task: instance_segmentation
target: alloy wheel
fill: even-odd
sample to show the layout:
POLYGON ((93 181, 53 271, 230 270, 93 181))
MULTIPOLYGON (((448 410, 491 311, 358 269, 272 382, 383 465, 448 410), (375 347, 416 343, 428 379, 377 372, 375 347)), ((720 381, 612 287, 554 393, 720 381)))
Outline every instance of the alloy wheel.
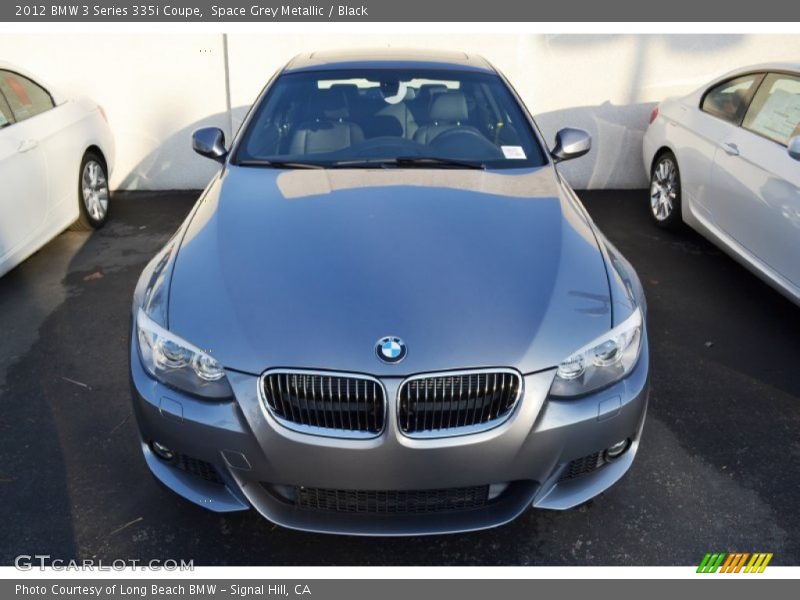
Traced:
POLYGON ((84 166, 81 178, 82 199, 87 212, 92 219, 98 222, 103 220, 108 208, 109 193, 107 179, 103 168, 101 164, 94 160, 88 160, 84 166))
POLYGON ((660 160, 653 171, 651 182, 651 189, 650 196, 651 210, 655 218, 659 221, 663 221, 670 217, 673 212, 678 189, 678 179, 677 170, 674 162, 670 157, 665 157, 660 160))

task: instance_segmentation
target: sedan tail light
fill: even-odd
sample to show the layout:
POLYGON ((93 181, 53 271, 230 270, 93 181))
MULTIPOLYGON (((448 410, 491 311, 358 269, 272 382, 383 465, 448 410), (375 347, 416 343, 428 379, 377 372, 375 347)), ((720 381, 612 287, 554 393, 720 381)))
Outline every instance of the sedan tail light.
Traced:
POLYGON ((650 115, 649 122, 649 124, 651 124, 655 121, 658 116, 659 112, 659 107, 657 104, 653 109, 650 115))

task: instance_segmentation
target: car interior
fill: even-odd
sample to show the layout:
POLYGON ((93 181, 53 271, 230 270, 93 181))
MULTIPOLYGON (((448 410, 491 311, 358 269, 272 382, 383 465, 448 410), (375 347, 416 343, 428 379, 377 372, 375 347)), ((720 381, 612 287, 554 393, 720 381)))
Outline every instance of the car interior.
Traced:
POLYGON ((711 88, 705 95, 702 102, 702 110, 736 124, 741 124, 744 128, 784 145, 794 136, 800 134, 800 81, 795 77, 769 73, 763 74, 755 74, 728 81, 711 88), (752 89, 755 82, 760 82, 756 89, 752 89))
POLYGON ((313 155, 316 160, 349 160, 404 156, 428 156, 487 161, 507 161, 506 148, 522 149, 522 157, 543 162, 540 149, 521 113, 506 90, 504 98, 495 88, 501 84, 488 84, 484 81, 372 79, 359 78, 326 80, 310 78, 292 81, 285 85, 277 84, 250 126, 243 147, 244 158, 263 159, 278 157, 296 159, 313 155))
POLYGON ((702 109, 725 118, 733 122, 740 121, 747 106, 747 96, 749 92, 749 88, 745 89, 738 88, 729 90, 713 91, 707 95, 702 109))

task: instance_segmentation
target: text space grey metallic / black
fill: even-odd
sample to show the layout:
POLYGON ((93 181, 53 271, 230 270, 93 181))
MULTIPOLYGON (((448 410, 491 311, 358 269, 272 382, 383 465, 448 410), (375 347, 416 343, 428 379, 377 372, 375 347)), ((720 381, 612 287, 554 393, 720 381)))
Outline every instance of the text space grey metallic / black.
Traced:
POLYGON ((552 152, 506 79, 484 60, 474 56, 377 50, 372 52, 303 55, 292 60, 264 89, 229 148, 220 130, 203 128, 193 135, 194 149, 222 165, 179 230, 144 270, 134 295, 131 358, 132 389, 144 456, 155 477, 178 494, 215 512, 255 509, 276 524, 309 531, 369 535, 413 535, 470 531, 505 524, 529 508, 567 509, 587 501, 619 480, 631 465, 640 441, 649 389, 645 298, 633 268, 596 228, 555 164, 589 152, 591 138, 579 129, 561 129, 552 152))

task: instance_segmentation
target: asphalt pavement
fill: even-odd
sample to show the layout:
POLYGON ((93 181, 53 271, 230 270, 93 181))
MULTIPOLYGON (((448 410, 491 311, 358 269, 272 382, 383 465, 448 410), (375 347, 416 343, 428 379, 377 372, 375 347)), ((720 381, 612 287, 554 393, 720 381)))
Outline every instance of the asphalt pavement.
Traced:
POLYGON ((639 454, 630 472, 611 490, 582 507, 566 512, 529 511, 509 525, 483 532, 448 536, 405 538, 360 538, 299 533, 274 526, 253 511, 222 516, 190 504, 158 485, 149 474, 139 450, 128 385, 128 331, 131 295, 140 270, 182 221, 196 199, 198 192, 117 193, 107 227, 93 234, 65 232, 0 281, 0 564, 11 564, 18 554, 49 554, 52 558, 151 559, 191 559, 201 565, 692 565, 708 551, 774 552, 773 564, 800 564, 800 310, 692 231, 662 232, 648 222, 645 191, 581 192, 592 217, 639 271, 648 297, 652 387, 650 407, 639 454))

